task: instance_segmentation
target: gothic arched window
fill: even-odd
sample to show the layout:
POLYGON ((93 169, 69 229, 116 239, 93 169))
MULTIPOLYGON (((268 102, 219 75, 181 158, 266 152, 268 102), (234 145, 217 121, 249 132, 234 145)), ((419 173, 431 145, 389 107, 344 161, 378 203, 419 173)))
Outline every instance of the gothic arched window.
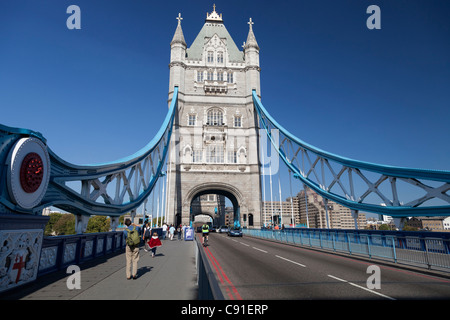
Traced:
POLYGON ((224 125, 223 120, 223 114, 221 110, 216 108, 214 108, 207 111, 207 125, 216 126, 220 126, 224 125))
POLYGON ((207 54, 207 62, 213 62, 214 60, 214 52, 212 51, 208 51, 207 54))
POLYGON ((212 81, 214 80, 213 78, 214 74, 212 70, 208 70, 207 73, 207 79, 208 81, 212 81))
POLYGON ((219 63, 223 63, 223 52, 218 52, 217 55, 217 62, 219 63))

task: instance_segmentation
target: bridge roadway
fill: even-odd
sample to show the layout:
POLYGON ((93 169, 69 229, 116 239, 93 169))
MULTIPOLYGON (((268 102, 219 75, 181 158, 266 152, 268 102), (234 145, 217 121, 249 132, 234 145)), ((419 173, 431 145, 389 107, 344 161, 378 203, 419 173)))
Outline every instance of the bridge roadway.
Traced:
POLYGON ((303 299, 321 299, 372 300, 376 299, 385 300, 419 299, 424 300, 450 299, 450 275, 431 274, 410 269, 398 268, 393 265, 379 263, 372 261, 344 256, 250 237, 228 237, 224 233, 218 234, 212 233, 209 238, 209 246, 205 249, 210 263, 216 275, 225 298, 230 300, 303 299), (370 290, 367 286, 367 280, 373 274, 366 271, 370 265, 377 265, 380 269, 380 282, 381 288, 370 290))
MULTIPOLYGON (((388 300, 395 299, 450 299, 450 275, 445 276, 433 275, 418 271, 399 268, 386 264, 323 252, 245 236, 241 238, 230 238, 225 234, 211 233, 209 241, 209 246, 204 250, 226 300, 313 299, 321 300, 328 299, 388 300), (368 290, 366 283, 368 278, 367 267, 374 264, 380 267, 381 289, 368 290)), ((196 300, 197 294, 194 241, 163 240, 163 247, 159 248, 155 259, 141 248, 137 280, 126 280, 125 271, 125 256, 123 251, 86 262, 81 265, 81 289, 68 290, 66 282, 69 276, 65 270, 42 276, 35 282, 0 294, 0 300, 10 299, 17 300, 196 300)))

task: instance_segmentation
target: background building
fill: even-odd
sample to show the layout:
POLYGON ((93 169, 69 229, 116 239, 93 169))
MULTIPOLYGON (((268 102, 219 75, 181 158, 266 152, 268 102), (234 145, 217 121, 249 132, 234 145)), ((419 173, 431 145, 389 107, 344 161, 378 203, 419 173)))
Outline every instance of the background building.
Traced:
MULTIPOLYGON (((298 193, 297 196, 299 202, 300 218, 301 223, 308 224, 310 228, 327 228, 327 212, 328 210, 329 224, 331 229, 355 229, 355 220, 350 209, 343 206, 332 201, 328 201, 327 211, 323 197, 317 194, 310 189, 306 187, 306 193, 304 189, 298 193)), ((358 213, 357 219, 357 225, 358 229, 364 229, 367 223, 365 213, 358 213)))
MULTIPOLYGON (((212 225, 225 225, 225 197, 221 195, 211 194, 206 195, 202 195, 196 198, 192 202, 191 207, 192 213, 195 217, 195 221, 199 220, 200 215, 206 215, 212 219, 212 225)), ((209 220, 205 222, 210 222, 209 220)))
MULTIPOLYGON (((298 200, 297 203, 291 202, 290 198, 285 201, 267 201, 263 202, 263 217, 264 225, 268 226, 271 225, 278 225, 283 224, 285 227, 290 226, 298 225, 300 220, 299 219, 298 200)), ((296 199, 296 197, 293 198, 296 199)))
POLYGON ((417 217, 409 219, 407 223, 408 225, 409 226, 416 227, 420 230, 425 230, 437 232, 446 232, 446 231, 450 232, 450 217, 446 217, 444 216, 442 217, 438 216, 436 217, 417 217))
MULTIPOLYGON (((286 226, 292 225, 294 221, 296 226, 303 225, 312 228, 328 228, 327 223, 327 214, 328 212, 329 226, 332 229, 355 229, 355 221, 350 209, 343 206, 332 201, 328 201, 326 210, 324 201, 322 197, 311 190, 307 188, 305 193, 305 190, 300 191, 297 195, 284 201, 267 201, 263 202, 263 217, 264 225, 283 224, 286 226)), ((362 229, 366 228, 367 222, 365 213, 358 213, 357 220, 358 229, 362 229)))

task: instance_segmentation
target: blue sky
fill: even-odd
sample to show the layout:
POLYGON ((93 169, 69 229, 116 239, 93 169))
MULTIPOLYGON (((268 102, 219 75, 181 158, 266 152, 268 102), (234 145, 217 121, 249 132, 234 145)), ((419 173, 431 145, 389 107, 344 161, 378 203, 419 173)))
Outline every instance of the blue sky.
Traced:
POLYGON ((288 130, 304 141, 324 150, 349 158, 382 164, 407 167, 450 170, 450 25, 448 1, 350 0, 324 1, 170 1, 118 0, 114 1, 84 0, 56 0, 50 1, 0 0, 0 124, 31 129, 42 133, 50 146, 60 157, 75 164, 98 163, 112 161, 132 154, 147 144, 158 130, 166 114, 169 74, 170 43, 177 24, 176 16, 181 12, 183 32, 188 46, 193 42, 214 2, 238 48, 246 40, 248 31, 247 21, 252 17, 254 30, 260 49, 262 101, 273 117, 288 130), (81 8, 81 30, 70 30, 66 28, 67 6, 75 4, 81 8), (374 4, 381 8, 381 30, 371 30, 366 27, 367 7, 374 4))

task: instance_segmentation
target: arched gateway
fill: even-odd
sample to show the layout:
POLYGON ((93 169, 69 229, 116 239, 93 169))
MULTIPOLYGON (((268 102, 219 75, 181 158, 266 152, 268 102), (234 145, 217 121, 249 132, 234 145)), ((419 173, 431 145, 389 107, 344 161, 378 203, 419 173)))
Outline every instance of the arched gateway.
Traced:
POLYGON ((233 220, 234 224, 240 224, 240 220, 241 205, 244 212, 248 212, 248 210, 244 197, 238 189, 232 185, 228 184, 218 183, 205 183, 197 185, 187 192, 186 196, 183 203, 182 210, 182 216, 190 215, 190 221, 194 220, 191 215, 196 213, 192 209, 192 204, 195 199, 197 199, 203 195, 208 195, 213 194, 226 197, 230 200, 233 206, 233 220))
POLYGON ((215 10, 207 16, 205 23, 191 46, 187 47, 181 26, 181 14, 178 18, 178 24, 171 43, 169 102, 171 102, 174 88, 178 86, 178 106, 167 167, 167 215, 169 223, 184 223, 188 224, 192 221, 191 208, 192 201, 199 196, 207 194, 216 194, 227 197, 233 203, 234 223, 248 226, 250 218, 253 226, 259 227, 261 220, 261 197, 257 121, 252 98, 252 89, 260 96, 260 82, 259 49, 252 28, 253 23, 250 18, 248 36, 242 52, 238 48, 225 27, 222 18, 215 10))

